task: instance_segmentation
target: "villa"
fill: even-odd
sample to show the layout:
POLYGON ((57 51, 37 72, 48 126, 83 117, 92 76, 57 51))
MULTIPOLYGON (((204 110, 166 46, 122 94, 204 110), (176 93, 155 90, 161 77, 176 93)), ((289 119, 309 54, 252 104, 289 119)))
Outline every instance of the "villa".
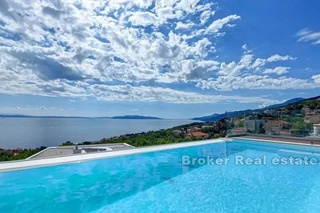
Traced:
POLYGON ((188 133, 186 134, 186 138, 190 138, 194 137, 199 138, 208 138, 209 136, 209 134, 201 132, 191 132, 193 133, 188 133))
POLYGON ((309 114, 313 114, 313 111, 309 106, 305 105, 302 109, 302 110, 305 115, 309 114))
POLYGON ((264 128, 266 132, 266 134, 278 135, 282 133, 283 134, 287 134, 284 132, 288 132, 288 129, 289 131, 291 125, 289 124, 291 123, 280 120, 270 120, 265 123, 264 128))
POLYGON ((309 123, 314 124, 320 123, 320 114, 311 114, 313 115, 309 115, 305 116, 304 121, 305 123, 309 123))

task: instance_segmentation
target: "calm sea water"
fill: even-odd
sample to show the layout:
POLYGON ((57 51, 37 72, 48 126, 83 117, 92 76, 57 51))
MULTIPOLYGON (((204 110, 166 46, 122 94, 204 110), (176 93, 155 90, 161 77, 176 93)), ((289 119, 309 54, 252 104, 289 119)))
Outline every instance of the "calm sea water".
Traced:
POLYGON ((136 133, 163 129, 194 122, 190 120, 142 120, 106 119, 58 118, 6 118, 4 119, 0 119, 0 147, 5 149, 20 148, 34 148, 42 146, 54 146, 59 145, 67 141, 78 142, 99 140, 105 138, 131 133, 136 133))

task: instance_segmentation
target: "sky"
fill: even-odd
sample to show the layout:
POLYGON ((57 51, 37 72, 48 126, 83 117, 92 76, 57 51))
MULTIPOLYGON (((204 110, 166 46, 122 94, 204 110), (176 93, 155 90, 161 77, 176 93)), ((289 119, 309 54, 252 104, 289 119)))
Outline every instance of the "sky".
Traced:
POLYGON ((135 114, 154 116, 165 118, 187 118, 237 110, 259 108, 298 97, 306 98, 320 95, 320 14, 318 10, 320 2, 316 0, 264 0, 260 1, 248 0, 224 0, 218 1, 204 0, 22 0, 0 0, 0 114, 54 115, 67 116, 109 116, 135 114))

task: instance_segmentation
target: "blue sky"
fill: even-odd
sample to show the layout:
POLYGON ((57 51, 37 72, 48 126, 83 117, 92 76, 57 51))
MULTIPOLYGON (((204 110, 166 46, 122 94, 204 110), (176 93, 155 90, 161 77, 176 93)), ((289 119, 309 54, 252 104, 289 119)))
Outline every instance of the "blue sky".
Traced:
POLYGON ((0 113, 39 115, 106 116, 133 114, 149 115, 167 118, 187 118, 220 112, 262 107, 298 97, 310 97, 319 95, 320 83, 320 26, 319 1, 290 0, 246 1, 235 0, 221 1, 197 0, 111 0, 107 1, 55 0, 30 1, 24 0, 2 0, 0 4, 0 113))

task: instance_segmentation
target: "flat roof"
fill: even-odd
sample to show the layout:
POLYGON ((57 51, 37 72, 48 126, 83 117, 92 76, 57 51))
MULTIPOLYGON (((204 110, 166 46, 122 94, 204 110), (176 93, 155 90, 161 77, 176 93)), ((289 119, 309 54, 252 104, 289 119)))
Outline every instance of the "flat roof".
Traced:
POLYGON ((76 145, 68 146, 49 147, 27 158, 26 160, 39 159, 68 156, 77 155, 81 155, 93 153, 97 153, 99 151, 94 151, 99 149, 102 153, 103 148, 105 150, 104 152, 108 151, 109 152, 125 150, 136 148, 126 143, 116 143, 114 144, 103 144, 85 145, 81 145, 77 146, 79 150, 84 149, 89 149, 93 150, 89 153, 75 153, 76 145))

